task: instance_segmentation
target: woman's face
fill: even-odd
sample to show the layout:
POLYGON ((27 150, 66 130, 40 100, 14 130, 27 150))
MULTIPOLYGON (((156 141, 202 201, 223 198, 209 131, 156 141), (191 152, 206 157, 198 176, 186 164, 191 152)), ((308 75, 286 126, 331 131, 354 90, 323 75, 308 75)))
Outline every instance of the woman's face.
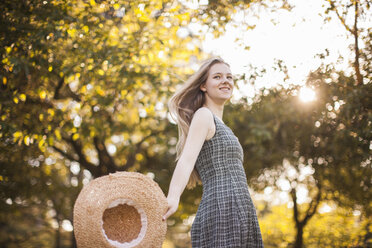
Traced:
POLYGON ((210 68, 206 82, 200 86, 200 89, 205 92, 207 98, 208 97, 217 100, 221 100, 225 101, 231 98, 233 90, 234 83, 232 74, 230 68, 226 64, 222 63, 217 63, 219 64, 215 64, 210 68))

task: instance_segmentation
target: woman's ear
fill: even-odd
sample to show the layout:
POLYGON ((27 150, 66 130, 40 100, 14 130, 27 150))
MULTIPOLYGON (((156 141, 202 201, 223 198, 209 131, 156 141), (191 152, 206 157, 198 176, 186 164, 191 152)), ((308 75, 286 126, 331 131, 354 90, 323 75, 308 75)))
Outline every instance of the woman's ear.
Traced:
POLYGON ((205 88, 204 84, 201 84, 200 86, 200 90, 204 92, 206 92, 206 88, 205 88))

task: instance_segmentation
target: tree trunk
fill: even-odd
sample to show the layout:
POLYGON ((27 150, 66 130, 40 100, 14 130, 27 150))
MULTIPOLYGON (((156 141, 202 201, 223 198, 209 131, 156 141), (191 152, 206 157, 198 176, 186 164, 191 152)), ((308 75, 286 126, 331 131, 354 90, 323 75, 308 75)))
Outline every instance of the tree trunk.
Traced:
POLYGON ((74 231, 72 231, 71 234, 71 246, 69 247, 73 248, 77 248, 76 239, 75 238, 74 231))
POLYGON ((308 208, 307 209, 303 218, 301 220, 300 215, 300 211, 298 205, 296 193, 296 188, 292 188, 290 194, 292 198, 294 206, 293 207, 293 215, 297 232, 296 233, 295 243, 293 247, 296 248, 302 248, 303 246, 303 232, 304 228, 308 222, 316 212, 318 206, 321 200, 321 186, 318 182, 316 185, 318 192, 316 196, 311 201, 308 208))
POLYGON ((360 71, 360 62, 359 64, 360 55, 358 39, 358 25, 357 27, 359 12, 359 1, 353 1, 355 17, 354 15, 354 26, 352 29, 351 27, 347 25, 345 20, 338 11, 335 5, 334 1, 329 1, 331 5, 331 6, 337 15, 339 19, 348 32, 350 32, 354 37, 354 45, 355 59, 353 64, 356 76, 356 78, 355 85, 359 85, 363 84, 363 78, 360 71))
POLYGON ((357 82, 356 80, 356 85, 362 85, 363 83, 363 78, 361 74, 360 69, 359 56, 360 58, 358 39, 358 29, 357 25, 358 17, 358 1, 355 1, 354 6, 355 4, 355 12, 354 27, 353 32, 355 44, 354 43, 355 55, 355 59, 354 66, 356 74, 357 82))
POLYGON ((61 239, 60 234, 61 225, 60 224, 62 224, 58 222, 58 226, 59 225, 57 231, 56 229, 55 244, 55 248, 59 248, 61 247, 60 242, 61 244, 60 239, 61 239))
POLYGON ((304 225, 300 224, 298 226, 297 224, 297 229, 296 238, 294 246, 294 248, 302 248, 303 246, 303 233, 304 225))

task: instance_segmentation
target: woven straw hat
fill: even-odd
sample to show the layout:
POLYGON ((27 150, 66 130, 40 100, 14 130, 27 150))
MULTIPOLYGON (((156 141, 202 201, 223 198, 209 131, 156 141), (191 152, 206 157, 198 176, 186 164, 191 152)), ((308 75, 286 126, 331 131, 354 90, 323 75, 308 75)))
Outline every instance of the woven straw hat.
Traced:
POLYGON ((150 178, 140 173, 134 172, 117 172, 112 174, 94 179, 82 189, 75 203, 73 214, 74 231, 78 248, 107 247, 118 247, 122 248, 137 247, 161 247, 164 240, 167 228, 165 221, 162 221, 162 215, 166 212, 167 206, 166 198, 157 183, 150 178))

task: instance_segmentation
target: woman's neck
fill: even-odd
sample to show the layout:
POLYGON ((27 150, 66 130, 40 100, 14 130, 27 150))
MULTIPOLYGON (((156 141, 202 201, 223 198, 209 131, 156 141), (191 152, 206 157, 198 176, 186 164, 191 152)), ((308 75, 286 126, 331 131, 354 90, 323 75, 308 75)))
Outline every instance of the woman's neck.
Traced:
POLYGON ((211 106, 207 104, 204 104, 203 107, 206 107, 213 112, 213 114, 223 122, 222 120, 223 114, 223 105, 222 107, 216 106, 211 106))

